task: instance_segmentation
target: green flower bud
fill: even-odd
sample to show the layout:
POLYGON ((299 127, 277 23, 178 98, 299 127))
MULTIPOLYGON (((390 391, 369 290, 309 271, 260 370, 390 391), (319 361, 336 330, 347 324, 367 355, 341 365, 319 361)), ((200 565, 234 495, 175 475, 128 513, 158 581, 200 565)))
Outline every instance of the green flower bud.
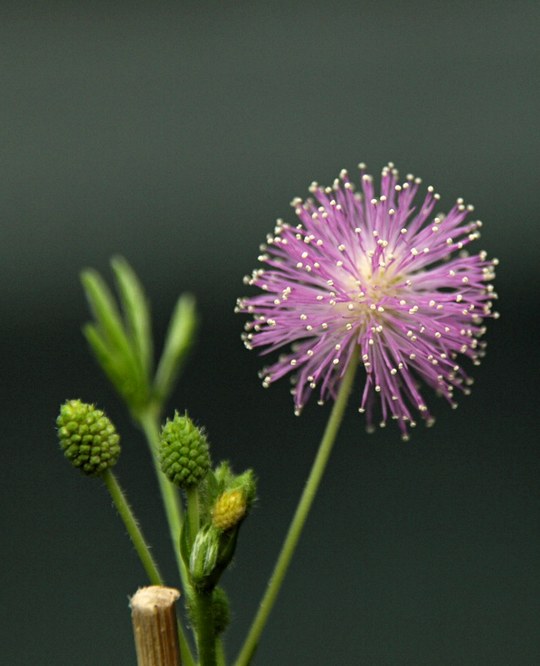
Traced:
POLYGON ((189 572, 192 580, 196 587, 201 587, 206 586, 206 584, 212 576, 217 566, 220 546, 219 532, 210 526, 200 530, 197 534, 190 554, 189 565, 189 572))
POLYGON ((211 524, 201 528, 197 533, 189 554, 187 563, 191 583, 198 591, 209 591, 215 588, 222 574, 233 558, 236 546, 238 530, 221 531, 211 524))
POLYGON ((246 498, 239 488, 234 490, 224 492, 217 500, 212 511, 212 522, 215 527, 220 530, 226 530, 231 528, 238 524, 245 516, 247 508, 246 498))
POLYGON ((175 411, 174 420, 168 420, 162 429, 159 453, 161 468, 171 482, 180 487, 185 489, 199 484, 206 475, 211 465, 208 442, 202 429, 197 428, 187 415, 181 416, 175 411))
POLYGON ((84 403, 79 400, 69 400, 61 406, 57 422, 59 440, 65 456, 73 465, 89 476, 95 476, 99 475, 116 464, 121 450, 119 442, 120 438, 114 426, 103 411, 96 409, 94 405, 84 403))
POLYGON ((215 477, 217 488, 222 492, 240 489, 246 500, 248 510, 256 499, 256 478, 254 472, 250 469, 239 475, 235 475, 227 461, 222 461, 215 470, 215 477))
POLYGON ((217 497, 211 510, 211 521, 216 528, 223 531, 228 530, 238 525, 247 515, 256 497, 256 483, 255 476, 252 470, 248 470, 240 475, 234 475, 227 463, 222 463, 216 471, 216 478, 224 490, 217 497))
POLYGON ((230 622, 230 610, 228 597, 224 589, 220 587, 216 587, 213 591, 212 598, 212 610, 214 625, 214 629, 216 636, 222 634, 228 626, 230 622))

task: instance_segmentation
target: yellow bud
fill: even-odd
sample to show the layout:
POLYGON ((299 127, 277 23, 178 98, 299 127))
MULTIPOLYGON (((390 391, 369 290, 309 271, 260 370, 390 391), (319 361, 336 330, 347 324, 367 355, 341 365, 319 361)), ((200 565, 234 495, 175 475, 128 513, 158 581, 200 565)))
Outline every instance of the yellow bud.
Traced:
POLYGON ((217 529, 225 531, 233 527, 239 523, 246 514, 247 504, 244 494, 240 489, 233 490, 224 492, 217 500, 212 511, 212 523, 217 529))

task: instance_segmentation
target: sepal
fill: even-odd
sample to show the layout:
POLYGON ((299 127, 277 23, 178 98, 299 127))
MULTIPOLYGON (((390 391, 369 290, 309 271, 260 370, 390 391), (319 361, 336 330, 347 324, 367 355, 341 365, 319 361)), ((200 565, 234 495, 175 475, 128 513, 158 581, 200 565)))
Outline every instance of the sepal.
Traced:
POLYGON ((191 580, 193 584, 197 589, 202 590, 211 589, 213 579, 217 584, 217 579, 214 575, 218 559, 220 544, 220 532, 210 525, 200 529, 196 536, 192 546, 189 558, 189 571, 191 580))
POLYGON ((193 544, 189 558, 189 570, 191 581, 195 588, 200 591, 208 591, 213 589, 217 584, 222 574, 233 558, 237 541, 238 529, 223 532, 212 525, 206 525, 198 532, 193 544))

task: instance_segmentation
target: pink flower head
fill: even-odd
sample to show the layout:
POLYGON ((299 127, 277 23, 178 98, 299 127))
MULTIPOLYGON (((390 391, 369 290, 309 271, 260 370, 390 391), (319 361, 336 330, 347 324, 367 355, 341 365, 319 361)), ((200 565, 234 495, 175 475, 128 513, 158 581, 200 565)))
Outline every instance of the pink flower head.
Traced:
POLYGON ((381 427, 389 417, 396 420, 405 439, 417 409, 428 425, 433 421, 419 387, 419 379, 456 406, 454 395, 456 388, 467 394, 472 381, 460 365, 462 356, 479 365, 486 344, 478 341, 484 332, 483 319, 491 315, 492 299, 497 298, 490 283, 497 260, 488 261, 484 252, 471 256, 463 248, 479 237, 480 221, 466 221, 473 208, 459 199, 448 213, 431 216, 440 196, 429 186, 424 199, 414 203, 421 180, 410 175, 398 185, 398 172, 391 163, 381 171, 380 196, 376 196, 373 180, 361 163, 361 191, 357 193, 345 170, 330 188, 313 183, 310 188, 313 198, 291 201, 300 224, 292 225, 279 220, 273 234, 268 237, 259 260, 265 265, 246 278, 246 283, 259 287, 264 293, 239 300, 237 311, 252 315, 243 337, 247 348, 264 347, 266 354, 289 344, 291 349, 262 373, 264 387, 293 371, 293 391, 296 414, 300 412, 313 390, 318 390, 321 403, 334 395, 353 356, 358 353, 365 370, 365 382, 360 402, 360 412, 366 412, 369 429, 373 426, 377 404, 381 427))

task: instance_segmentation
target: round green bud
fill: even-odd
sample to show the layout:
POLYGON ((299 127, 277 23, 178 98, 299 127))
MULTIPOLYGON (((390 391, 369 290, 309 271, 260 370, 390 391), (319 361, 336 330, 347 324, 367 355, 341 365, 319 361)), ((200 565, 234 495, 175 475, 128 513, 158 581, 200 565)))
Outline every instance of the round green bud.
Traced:
POLYGON ((103 411, 96 409, 94 405, 84 403, 79 400, 69 400, 61 406, 59 415, 56 422, 60 444, 66 458, 83 473, 89 476, 95 476, 99 475, 116 464, 121 450, 119 442, 120 438, 114 426, 103 411))
POLYGON ((181 416, 175 411, 174 419, 166 422, 162 429, 159 453, 161 468, 171 482, 184 489, 195 486, 203 480, 211 465, 208 442, 202 429, 197 428, 187 415, 181 416))

